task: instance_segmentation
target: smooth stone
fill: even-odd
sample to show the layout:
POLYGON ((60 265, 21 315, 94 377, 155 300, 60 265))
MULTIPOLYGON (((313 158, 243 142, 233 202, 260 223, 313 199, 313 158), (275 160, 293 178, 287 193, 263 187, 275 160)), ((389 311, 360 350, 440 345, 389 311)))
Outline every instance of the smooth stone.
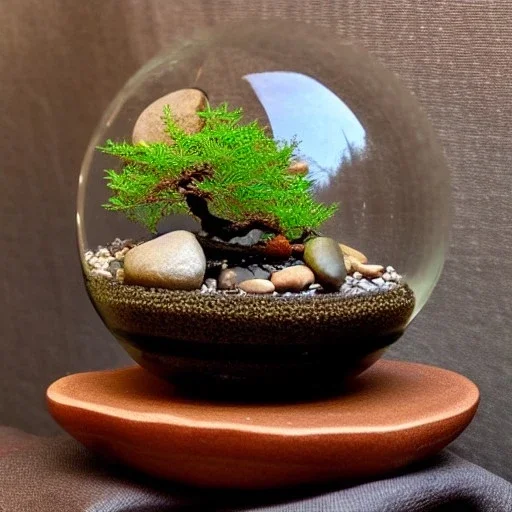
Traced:
POLYGON ((479 398, 478 388, 468 379, 452 371, 416 363, 382 360, 362 374, 349 388, 349 392, 318 399, 269 404, 260 402, 191 400, 189 395, 181 395, 177 387, 137 367, 89 372, 66 376, 52 384, 47 391, 47 402, 51 415, 68 433, 89 449, 149 475, 200 487, 258 489, 296 486, 324 482, 346 481, 353 484, 355 479, 374 480, 437 453, 456 438, 470 423, 477 409, 479 398))
POLYGON ((120 262, 118 261, 111 261, 108 267, 108 271, 114 276, 116 275, 118 270, 122 268, 122 266, 120 262))
POLYGON ((162 118, 165 105, 170 107, 173 118, 177 124, 185 133, 190 134, 196 133, 202 129, 204 125, 204 120, 197 115, 197 111, 203 111, 207 104, 207 99, 203 92, 197 89, 182 89, 163 96, 152 103, 142 112, 136 122, 133 130, 132 139, 134 144, 143 142, 148 143, 162 142, 169 143, 173 142, 165 131, 165 126, 162 118))
POLYGON ((239 284, 239 288, 247 293, 260 294, 267 294, 275 292, 275 286, 271 281, 263 279, 250 279, 243 282, 239 284))
POLYGON ((382 278, 376 278, 371 281, 376 285, 380 287, 384 286, 384 285, 386 281, 382 278))
POLYGON ((315 282, 315 276, 311 269, 304 265, 296 265, 273 273, 271 277, 271 281, 274 285, 276 290, 281 293, 287 291, 296 292, 300 292, 307 288, 307 287, 315 282))
POLYGON ((234 267, 230 268, 224 269, 220 272, 218 279, 218 289, 223 290, 230 290, 236 288, 241 282, 249 280, 255 277, 253 273, 249 269, 241 267, 234 267))
POLYGON ((340 247, 345 256, 350 256, 356 259, 361 263, 366 263, 368 262, 368 258, 361 252, 349 246, 339 243, 340 247))
POLYGON ((163 288, 175 290, 189 290, 200 289, 204 278, 206 267, 206 259, 202 248, 194 235, 187 231, 180 230, 171 232, 137 246, 127 252, 124 261, 125 276, 124 280, 125 284, 138 285, 148 287, 163 288))
POLYGON ((384 273, 384 268, 382 265, 368 264, 363 264, 356 260, 352 258, 352 269, 357 272, 361 273, 364 277, 371 278, 376 278, 381 277, 384 273))
POLYGON ((344 259, 344 255, 337 241, 327 237, 318 237, 309 240, 305 243, 304 260, 308 267, 314 272, 316 279, 322 286, 328 290, 338 290, 343 283, 347 274, 344 259))

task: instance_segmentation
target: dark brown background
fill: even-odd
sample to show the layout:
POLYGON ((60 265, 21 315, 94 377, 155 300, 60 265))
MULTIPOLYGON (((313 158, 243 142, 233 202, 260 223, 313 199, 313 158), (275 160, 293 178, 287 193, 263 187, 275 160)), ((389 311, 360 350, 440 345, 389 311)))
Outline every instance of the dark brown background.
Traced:
POLYGON ((170 41, 189 34, 192 28, 211 25, 229 19, 236 23, 248 17, 292 19, 316 23, 359 42, 397 74, 418 97, 435 126, 453 172, 454 223, 451 250, 443 276, 431 300, 390 355, 452 368, 473 379, 482 389, 482 404, 475 422, 453 447, 458 453, 512 480, 512 302, 512 231, 509 224, 512 213, 512 143, 510 123, 512 116, 512 7, 509 1, 381 1, 205 0, 143 1, 131 0, 75 2, 52 0, 2 0, 0 7, 0 145, 2 181, 0 207, 2 221, 0 261, 1 282, 0 319, 2 345, 0 403, 0 423, 21 427, 29 432, 52 433, 58 430, 44 409, 44 390, 51 381, 67 373, 127 363, 127 358, 105 330, 84 293, 75 246, 75 195, 79 164, 92 130, 113 94, 138 67, 170 41))

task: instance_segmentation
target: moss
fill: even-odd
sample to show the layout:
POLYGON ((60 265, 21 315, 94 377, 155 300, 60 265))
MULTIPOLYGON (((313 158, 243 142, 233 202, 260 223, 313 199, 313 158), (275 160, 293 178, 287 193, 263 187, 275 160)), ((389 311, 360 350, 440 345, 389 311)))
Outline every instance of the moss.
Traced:
POLYGON ((224 104, 198 113, 205 121, 204 128, 197 133, 187 134, 176 125, 167 106, 163 114, 167 133, 175 143, 133 144, 108 140, 99 150, 119 158, 124 165, 120 172, 112 169, 106 171, 107 186, 114 192, 105 207, 110 210, 120 211, 154 232, 160 219, 169 215, 187 212, 199 218, 205 231, 224 239, 240 236, 255 228, 271 234, 283 234, 290 240, 298 239, 316 228, 333 215, 338 205, 325 205, 314 200, 311 193, 311 184, 306 177, 288 172, 297 142, 279 142, 268 136, 264 128, 255 121, 242 125, 242 109, 231 110, 224 104))

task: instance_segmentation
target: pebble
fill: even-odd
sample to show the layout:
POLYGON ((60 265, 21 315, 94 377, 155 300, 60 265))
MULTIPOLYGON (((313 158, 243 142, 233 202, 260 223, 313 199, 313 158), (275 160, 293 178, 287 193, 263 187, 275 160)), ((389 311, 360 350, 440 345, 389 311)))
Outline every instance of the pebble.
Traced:
POLYGON ((124 260, 125 256, 129 249, 127 248, 118 251, 114 254, 115 258, 116 259, 120 261, 124 260))
POLYGON ((381 277, 382 278, 378 278, 372 279, 372 282, 376 285, 380 287, 384 286, 385 284, 385 280, 381 277))
POLYGON ((217 280, 213 278, 208 278, 205 280, 205 284, 209 291, 216 291, 217 289, 217 280))
POLYGON ((384 267, 381 265, 367 264, 363 264, 353 259, 352 262, 352 266, 353 270, 360 273, 365 277, 370 278, 374 278, 381 277, 384 272, 384 267))
POLYGON ((112 278, 112 274, 106 270, 100 269, 96 269, 91 270, 91 275, 96 276, 106 277, 106 278, 110 279, 112 278))
POLYGON ((108 266, 108 270, 113 276, 116 275, 117 271, 118 270, 122 268, 121 264, 119 261, 113 260, 108 266))
POLYGON ((363 278, 363 275, 361 273, 356 271, 355 273, 354 271, 353 277, 354 279, 359 280, 363 278))
POLYGON ((178 230, 165 234, 135 247, 126 253, 124 261, 125 283, 144 286, 180 290, 189 290, 200 289, 203 282, 206 266, 206 259, 203 250, 193 233, 182 230, 178 230))
POLYGON ((320 284, 318 283, 314 283, 309 286, 309 290, 318 290, 322 288, 320 284))
POLYGON ((135 245, 133 240, 131 239, 127 239, 123 240, 119 238, 116 238, 113 242, 107 245, 107 247, 111 255, 115 256, 116 253, 124 250, 125 252, 135 245))
POLYGON ((124 282, 125 272, 123 268, 121 268, 117 270, 116 275, 116 280, 120 282, 124 282))
POLYGON ((291 291, 297 293, 303 290, 315 282, 315 277, 311 269, 304 265, 298 265, 290 267, 278 271, 272 274, 271 281, 274 284, 276 291, 281 292, 291 291))
POLYGON ((367 279, 363 279, 358 282, 357 286, 363 290, 369 292, 376 291, 380 288, 379 287, 370 281, 366 280, 367 279))
POLYGON ((87 251, 84 256, 84 257, 87 262, 92 258, 94 257, 94 253, 91 251, 87 251))
POLYGON ((166 132, 164 122, 162 118, 165 105, 170 107, 173 118, 177 125, 188 134, 196 133, 201 130, 204 125, 204 120, 197 115, 198 111, 204 110, 207 104, 207 99, 203 92, 197 89, 182 89, 166 95, 158 99, 152 103, 141 113, 136 122, 133 130, 132 139, 134 144, 143 142, 150 143, 159 142, 172 143, 172 140, 166 132))
POLYGON ((386 268, 386 272, 390 273, 390 274, 396 271, 395 270, 392 266, 387 266, 386 268))
POLYGON ((390 281, 391 279, 391 274, 387 272, 386 272, 382 275, 382 279, 385 281, 390 281))
POLYGON ((243 282, 239 284, 239 288, 247 293, 260 294, 267 294, 272 293, 276 290, 274 284, 270 281, 263 279, 250 279, 243 282))
POLYGON ((218 289, 224 290, 235 289, 241 282, 249 280, 254 279, 254 275, 249 269, 241 267, 235 267, 223 269, 219 275, 218 280, 218 289))
POLYGON ((368 262, 368 259, 364 254, 357 250, 353 248, 343 244, 339 244, 342 251, 346 256, 350 256, 354 258, 359 262, 364 264, 368 262))
POLYGON ((347 274, 343 254, 338 242, 330 238, 324 237, 317 237, 309 240, 305 243, 304 260, 307 265, 314 273, 317 281, 327 290, 338 290, 344 281, 347 274))
POLYGON ((344 293, 348 293, 352 288, 351 284, 347 283, 344 283, 341 287, 340 291, 344 293))

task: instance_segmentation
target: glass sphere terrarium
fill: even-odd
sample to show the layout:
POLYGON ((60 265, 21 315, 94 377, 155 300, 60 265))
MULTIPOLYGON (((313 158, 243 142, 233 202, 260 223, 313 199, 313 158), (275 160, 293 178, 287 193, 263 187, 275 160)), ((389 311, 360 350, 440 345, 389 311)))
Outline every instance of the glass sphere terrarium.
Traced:
POLYGON ((207 31, 157 56, 132 77, 109 106, 90 142, 80 174, 77 217, 79 246, 87 291, 104 323, 136 362, 146 369, 193 391, 279 393, 332 390, 373 364, 390 344, 397 340, 427 300, 441 272, 447 239, 449 182, 443 156, 426 115, 397 78, 356 45, 312 28, 297 35, 297 28, 281 23, 254 24, 207 31))

